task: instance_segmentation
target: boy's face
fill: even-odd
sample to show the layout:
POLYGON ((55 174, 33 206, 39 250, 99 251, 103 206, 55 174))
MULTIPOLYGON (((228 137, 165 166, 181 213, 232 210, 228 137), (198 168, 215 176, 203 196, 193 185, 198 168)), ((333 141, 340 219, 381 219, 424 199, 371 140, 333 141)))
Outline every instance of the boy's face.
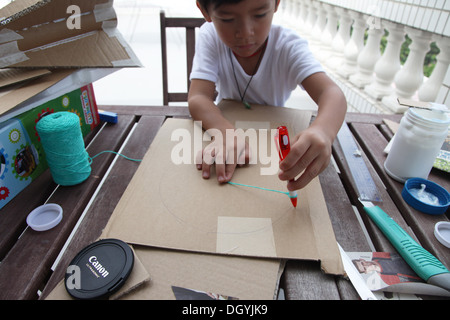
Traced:
POLYGON ((249 57, 257 51, 264 43, 268 36, 272 22, 273 16, 277 9, 280 0, 276 1, 272 0, 244 0, 236 4, 223 4, 216 8, 211 5, 208 9, 199 7, 207 22, 213 22, 220 39, 238 55, 242 57, 249 57))

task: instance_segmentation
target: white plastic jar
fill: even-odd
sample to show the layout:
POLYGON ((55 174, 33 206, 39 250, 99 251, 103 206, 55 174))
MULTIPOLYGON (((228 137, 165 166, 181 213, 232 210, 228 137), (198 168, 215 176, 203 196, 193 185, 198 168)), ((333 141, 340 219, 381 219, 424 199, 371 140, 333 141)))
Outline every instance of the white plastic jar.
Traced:
POLYGON ((405 114, 402 119, 398 131, 395 135, 392 145, 384 165, 386 172, 397 181, 404 182, 408 179, 415 177, 427 179, 437 156, 447 136, 450 120, 446 113, 438 110, 431 110, 415 108, 410 108, 405 114))

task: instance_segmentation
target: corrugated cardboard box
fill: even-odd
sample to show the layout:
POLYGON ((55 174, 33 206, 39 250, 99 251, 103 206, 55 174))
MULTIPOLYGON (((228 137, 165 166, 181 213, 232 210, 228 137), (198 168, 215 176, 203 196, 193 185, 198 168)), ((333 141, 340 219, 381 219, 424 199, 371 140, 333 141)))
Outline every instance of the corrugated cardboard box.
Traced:
POLYGON ((0 10, 0 68, 11 67, 41 67, 45 68, 66 67, 131 67, 140 66, 139 61, 117 30, 117 18, 113 6, 113 0, 16 0, 0 10))

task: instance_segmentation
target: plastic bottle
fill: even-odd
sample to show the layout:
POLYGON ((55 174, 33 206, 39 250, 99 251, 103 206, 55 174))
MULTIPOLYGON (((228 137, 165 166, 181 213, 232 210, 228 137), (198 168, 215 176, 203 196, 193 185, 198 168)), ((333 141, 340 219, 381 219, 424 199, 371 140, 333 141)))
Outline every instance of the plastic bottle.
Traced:
POLYGON ((447 136, 450 120, 445 112, 437 110, 431 110, 415 108, 410 108, 405 114, 402 119, 398 131, 395 135, 394 140, 384 165, 386 172, 393 178, 398 181, 403 182, 410 178, 417 177, 427 179, 436 158, 447 136))

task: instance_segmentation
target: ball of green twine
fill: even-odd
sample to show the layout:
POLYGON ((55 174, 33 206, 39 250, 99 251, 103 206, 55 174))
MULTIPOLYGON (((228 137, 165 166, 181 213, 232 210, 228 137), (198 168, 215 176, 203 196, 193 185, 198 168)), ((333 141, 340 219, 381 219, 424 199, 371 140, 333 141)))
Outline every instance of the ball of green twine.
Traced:
POLYGON ((81 130, 79 117, 75 114, 70 112, 57 112, 44 117, 37 123, 36 128, 41 140, 46 158, 54 181, 58 184, 64 186, 69 186, 79 184, 89 177, 91 170, 88 153, 86 152, 83 138, 81 130))

